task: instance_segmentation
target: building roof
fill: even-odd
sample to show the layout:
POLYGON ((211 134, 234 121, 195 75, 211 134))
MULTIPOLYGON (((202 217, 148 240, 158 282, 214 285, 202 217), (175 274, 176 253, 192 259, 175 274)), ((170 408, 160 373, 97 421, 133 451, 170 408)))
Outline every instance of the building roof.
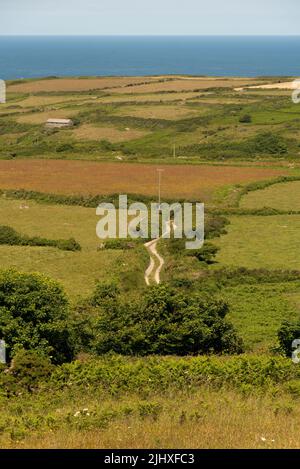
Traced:
POLYGON ((70 119, 61 119, 51 118, 47 120, 47 123, 51 123, 66 124, 72 123, 72 120, 70 119))

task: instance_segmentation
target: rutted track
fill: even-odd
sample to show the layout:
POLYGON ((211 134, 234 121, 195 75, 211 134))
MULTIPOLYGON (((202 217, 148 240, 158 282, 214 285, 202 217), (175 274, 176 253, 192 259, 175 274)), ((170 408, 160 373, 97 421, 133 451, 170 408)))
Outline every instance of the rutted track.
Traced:
POLYGON ((157 249, 157 245, 158 241, 169 233, 171 229, 169 221, 167 224, 167 228, 164 234, 160 237, 152 240, 144 244, 144 245, 149 253, 150 257, 150 261, 149 265, 146 270, 144 276, 146 284, 149 286, 151 282, 151 276, 157 285, 160 283, 160 274, 165 261, 162 256, 158 253, 157 249))

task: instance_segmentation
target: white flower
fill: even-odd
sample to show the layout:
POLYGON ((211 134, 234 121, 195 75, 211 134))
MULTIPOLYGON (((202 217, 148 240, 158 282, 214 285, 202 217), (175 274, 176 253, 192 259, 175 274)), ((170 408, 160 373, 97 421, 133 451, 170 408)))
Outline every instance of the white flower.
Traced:
POLYGON ((266 440, 266 438, 262 436, 261 437, 261 441, 265 442, 266 440))
POLYGON ((74 417, 78 417, 79 416, 81 412, 80 411, 76 411, 78 412, 75 412, 74 417))

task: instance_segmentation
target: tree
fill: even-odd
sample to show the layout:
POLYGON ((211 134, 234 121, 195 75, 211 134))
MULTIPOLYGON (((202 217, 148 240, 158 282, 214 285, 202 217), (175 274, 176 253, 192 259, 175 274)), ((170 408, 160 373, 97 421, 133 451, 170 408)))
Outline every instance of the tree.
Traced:
POLYGON ((231 324, 224 320, 228 310, 227 304, 223 300, 203 295, 187 295, 171 290, 168 286, 160 285, 147 290, 141 302, 131 305, 123 303, 116 297, 112 303, 111 297, 108 303, 104 300, 94 327, 95 336, 92 342, 92 347, 97 353, 102 354, 111 351, 126 355, 171 354, 182 355, 208 353, 239 353, 243 350, 242 342, 237 336, 231 324))
POLYGON ((68 318, 68 301, 61 287, 58 283, 38 274, 30 274, 20 273, 14 270, 0 272, 0 338, 4 339, 7 345, 7 351, 10 359, 21 349, 37 351, 52 358, 53 363, 61 363, 72 359, 74 351, 74 339, 73 334, 67 322, 68 318))

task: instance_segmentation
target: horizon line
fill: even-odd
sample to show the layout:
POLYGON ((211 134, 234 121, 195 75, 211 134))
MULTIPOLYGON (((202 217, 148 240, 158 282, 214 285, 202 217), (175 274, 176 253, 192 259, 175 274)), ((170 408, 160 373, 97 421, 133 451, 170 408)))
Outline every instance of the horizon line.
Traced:
POLYGON ((225 34, 227 33, 221 34, 218 33, 214 34, 114 34, 110 33, 108 34, 0 34, 0 37, 300 37, 300 34, 225 34))

